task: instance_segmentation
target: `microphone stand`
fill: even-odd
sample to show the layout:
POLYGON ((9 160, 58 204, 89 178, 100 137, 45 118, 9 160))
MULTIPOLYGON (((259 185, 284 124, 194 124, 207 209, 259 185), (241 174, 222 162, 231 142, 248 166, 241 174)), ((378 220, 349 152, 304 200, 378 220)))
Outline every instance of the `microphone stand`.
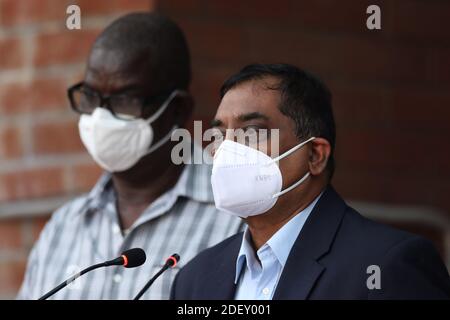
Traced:
POLYGON ((84 269, 80 272, 74 275, 54 288, 38 299, 39 300, 45 300, 47 299, 78 278, 84 274, 91 271, 109 265, 105 262, 97 264, 96 264, 84 269))
POLYGON ((139 300, 142 296, 148 289, 157 278, 165 271, 170 267, 168 264, 165 264, 158 273, 155 274, 146 284, 133 300, 139 300))

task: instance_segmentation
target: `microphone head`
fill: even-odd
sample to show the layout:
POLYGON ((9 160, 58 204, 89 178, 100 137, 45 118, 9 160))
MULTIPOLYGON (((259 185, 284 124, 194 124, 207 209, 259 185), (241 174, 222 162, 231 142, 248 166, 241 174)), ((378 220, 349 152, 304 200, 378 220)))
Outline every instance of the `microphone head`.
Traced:
POLYGON ((180 257, 179 255, 175 253, 176 254, 171 255, 166 261, 166 265, 172 268, 176 266, 176 265, 180 259, 180 257))
POLYGON ((122 253, 122 257, 124 261, 123 266, 127 268, 132 268, 137 267, 143 264, 146 260, 146 255, 143 249, 139 248, 133 248, 127 250, 122 253))

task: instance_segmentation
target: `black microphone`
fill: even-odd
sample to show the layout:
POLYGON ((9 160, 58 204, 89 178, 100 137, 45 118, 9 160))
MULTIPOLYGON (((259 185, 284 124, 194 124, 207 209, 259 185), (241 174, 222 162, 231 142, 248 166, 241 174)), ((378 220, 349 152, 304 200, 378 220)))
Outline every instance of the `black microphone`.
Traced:
POLYGON ((174 268, 180 259, 180 256, 177 254, 172 254, 166 261, 164 265, 159 272, 154 275, 147 283, 137 295, 134 299, 135 300, 139 300, 157 278, 164 272, 168 269, 170 268, 174 268))
POLYGON ((120 257, 101 263, 93 265, 89 267, 74 275, 38 299, 41 300, 45 300, 53 295, 84 274, 96 269, 103 267, 118 265, 121 265, 127 268, 132 268, 137 267, 143 264, 146 260, 146 255, 143 249, 137 248, 133 248, 123 252, 120 257))

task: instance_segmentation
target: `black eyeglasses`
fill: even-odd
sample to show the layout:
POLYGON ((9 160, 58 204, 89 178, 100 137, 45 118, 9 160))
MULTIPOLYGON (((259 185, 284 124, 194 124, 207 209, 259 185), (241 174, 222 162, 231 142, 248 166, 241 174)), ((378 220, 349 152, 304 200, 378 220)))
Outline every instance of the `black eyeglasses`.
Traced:
POLYGON ((140 118, 147 118, 151 116, 152 112, 148 106, 153 106, 163 102, 168 97, 171 92, 167 92, 151 97, 142 97, 123 94, 114 94, 106 97, 97 91, 90 88, 85 85, 83 81, 72 86, 68 90, 68 96, 72 109, 77 112, 83 114, 92 114, 97 107, 102 107, 108 109, 116 118, 124 120, 132 120, 140 118))

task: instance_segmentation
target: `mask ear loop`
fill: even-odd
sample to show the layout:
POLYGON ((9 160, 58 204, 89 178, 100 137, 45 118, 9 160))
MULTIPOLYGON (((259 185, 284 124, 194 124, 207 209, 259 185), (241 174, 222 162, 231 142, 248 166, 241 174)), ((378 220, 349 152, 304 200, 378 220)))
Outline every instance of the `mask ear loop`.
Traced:
MULTIPOLYGON (((175 96, 180 95, 187 95, 187 92, 182 90, 174 90, 156 113, 146 120, 147 123, 150 124, 156 120, 167 108, 168 106, 175 96)), ((172 134, 178 127, 178 125, 174 125, 170 131, 162 138, 155 144, 152 146, 150 148, 144 155, 145 156, 151 153, 156 150, 164 144, 170 140, 172 134)))
POLYGON ((282 159, 288 156, 302 147, 309 142, 315 139, 315 137, 312 137, 308 139, 287 151, 281 155, 277 157, 272 159, 273 162, 277 162, 282 159))
POLYGON ((187 95, 187 92, 180 90, 174 90, 162 105, 150 118, 146 119, 146 122, 149 124, 153 122, 160 117, 160 116, 167 108, 173 99, 178 95, 187 95))
MULTIPOLYGON (((315 139, 315 137, 312 137, 292 148, 283 154, 273 159, 270 163, 270 164, 275 162, 275 163, 291 154, 302 147, 309 142, 315 139)), ((276 198, 292 190, 301 184, 310 176, 310 172, 307 172, 301 179, 285 189, 273 195, 272 198, 276 198)))
POLYGON ((307 172, 301 179, 289 187, 273 195, 272 198, 276 198, 290 191, 295 188, 301 184, 310 176, 310 172, 307 172))
POLYGON ((170 131, 162 138, 155 144, 152 147, 151 145, 150 149, 144 154, 147 155, 158 149, 160 147, 169 141, 173 133, 178 127, 177 125, 174 125, 170 131))

